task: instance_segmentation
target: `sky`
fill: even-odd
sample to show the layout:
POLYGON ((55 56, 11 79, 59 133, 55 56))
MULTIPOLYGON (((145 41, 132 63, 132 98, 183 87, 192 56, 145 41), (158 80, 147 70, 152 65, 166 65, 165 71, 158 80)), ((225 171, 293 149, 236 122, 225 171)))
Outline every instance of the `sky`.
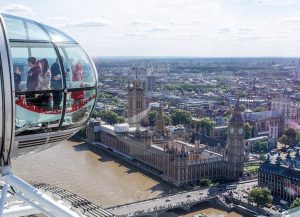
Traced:
POLYGON ((91 56, 177 56, 210 57, 260 57, 265 56, 300 57, 300 0, 43 0, 28 0, 24 1, 10 0, 0 0, 0 11, 7 13, 32 19, 60 29, 71 36, 80 43, 91 56))

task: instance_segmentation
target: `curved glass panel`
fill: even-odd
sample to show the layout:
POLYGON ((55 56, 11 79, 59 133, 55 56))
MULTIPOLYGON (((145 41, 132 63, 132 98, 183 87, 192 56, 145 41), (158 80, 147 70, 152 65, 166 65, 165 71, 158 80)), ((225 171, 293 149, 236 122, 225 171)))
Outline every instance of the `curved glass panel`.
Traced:
POLYGON ((75 44, 69 44, 63 45, 59 44, 58 46, 61 57, 62 56, 64 68, 66 72, 65 71, 66 78, 67 88, 78 88, 91 87, 96 85, 95 73, 89 58, 79 45, 75 44))
POLYGON ((62 115, 62 89, 63 87, 61 70, 54 47, 51 43, 41 43, 11 42, 11 51, 13 67, 16 96, 16 134, 25 130, 46 129, 56 127, 58 126, 62 115))
POLYGON ((48 32, 50 34, 51 38, 54 42, 74 42, 74 40, 70 37, 56 29, 48 26, 44 25, 44 27, 48 32))
POLYGON ((61 90, 63 87, 61 69, 54 47, 51 43, 31 43, 11 42, 11 51, 13 66, 14 73, 15 87, 16 91, 24 91, 47 90, 61 90))
POLYGON ((7 28, 8 33, 8 37, 9 39, 22 40, 50 40, 50 36, 39 26, 35 23, 27 20, 7 15, 2 16, 4 17, 5 24, 7 28))
POLYGON ((67 94, 66 103, 66 111, 63 124, 65 126, 81 123, 85 122, 88 118, 95 102, 96 96, 96 90, 78 90, 76 91, 72 91, 67 94))
POLYGON ((40 27, 37 24, 29 22, 26 22, 25 24, 27 28, 28 34, 28 38, 31 40, 50 40, 50 38, 48 34, 40 27))
POLYGON ((8 38, 11 39, 27 39, 27 36, 25 27, 25 23, 24 21, 20 19, 16 19, 8 16, 6 15, 3 16, 5 22, 6 28, 8 32, 8 38))

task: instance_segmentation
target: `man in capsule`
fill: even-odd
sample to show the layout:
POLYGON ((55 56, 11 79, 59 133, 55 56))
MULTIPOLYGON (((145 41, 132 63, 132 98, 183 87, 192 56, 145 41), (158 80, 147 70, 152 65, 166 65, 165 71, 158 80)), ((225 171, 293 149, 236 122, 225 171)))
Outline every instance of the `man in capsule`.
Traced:
POLYGON ((51 67, 51 75, 52 73, 51 82, 51 88, 56 91, 53 92, 53 109, 55 110, 59 110, 61 109, 60 106, 62 99, 62 91, 60 90, 62 87, 62 79, 61 72, 58 60, 57 58, 56 61, 51 67))
MULTIPOLYGON (((28 76, 26 85, 27 89, 27 91, 34 91, 37 89, 38 85, 38 77, 41 72, 41 71, 40 67, 36 65, 36 61, 37 62, 35 57, 29 57, 28 60, 28 67, 30 68, 28 72, 28 76)), ((26 103, 29 104, 34 105, 36 104, 35 99, 35 94, 33 93, 26 93, 26 103)))

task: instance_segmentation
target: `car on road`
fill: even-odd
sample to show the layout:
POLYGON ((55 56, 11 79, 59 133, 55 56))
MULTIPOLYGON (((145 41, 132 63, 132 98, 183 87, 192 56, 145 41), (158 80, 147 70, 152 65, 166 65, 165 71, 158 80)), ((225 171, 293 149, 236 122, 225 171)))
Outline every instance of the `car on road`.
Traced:
POLYGON ((165 202, 170 202, 171 200, 170 199, 166 199, 165 202))
POLYGON ((191 197, 191 195, 187 195, 186 197, 191 197))

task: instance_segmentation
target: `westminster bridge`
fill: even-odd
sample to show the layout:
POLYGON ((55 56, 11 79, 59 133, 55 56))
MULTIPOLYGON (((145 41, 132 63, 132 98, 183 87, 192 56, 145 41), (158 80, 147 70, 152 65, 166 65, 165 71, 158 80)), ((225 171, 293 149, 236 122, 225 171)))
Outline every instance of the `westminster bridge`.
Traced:
POLYGON ((222 191, 218 191, 218 189, 213 190, 211 189, 205 189, 201 190, 189 191, 182 192, 175 194, 142 201, 113 207, 106 209, 106 210, 115 215, 119 217, 136 216, 151 216, 155 217, 166 211, 177 208, 181 208, 187 211, 189 211, 192 206, 196 204, 216 198, 218 194, 222 193, 222 191))

